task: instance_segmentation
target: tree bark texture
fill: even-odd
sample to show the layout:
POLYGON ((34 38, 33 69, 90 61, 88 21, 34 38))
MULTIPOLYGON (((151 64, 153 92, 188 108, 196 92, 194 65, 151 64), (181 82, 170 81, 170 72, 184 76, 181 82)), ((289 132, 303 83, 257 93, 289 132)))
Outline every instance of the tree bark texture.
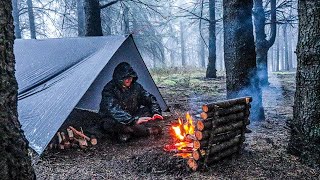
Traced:
POLYGON ((27 0, 28 11, 29 23, 30 29, 30 33, 31 39, 36 39, 36 34, 35 21, 34 17, 33 8, 32 0, 27 0))
POLYGON ((206 74, 206 78, 215 78, 217 77, 216 72, 216 35, 215 33, 216 29, 215 10, 215 0, 209 0, 209 11, 210 15, 209 34, 209 53, 207 69, 206 74))
POLYGON ((253 100, 251 106, 252 104, 250 119, 254 121, 259 120, 264 120, 264 110, 262 106, 262 95, 257 74, 255 49, 253 33, 252 14, 252 0, 241 1, 239 0, 223 0, 224 15, 223 19, 224 33, 224 50, 225 54, 224 56, 226 71, 227 97, 228 99, 233 98, 247 96, 251 96, 253 100))
POLYGON ((20 124, 18 120, 17 107, 17 88, 18 90, 17 82, 15 78, 14 66, 15 64, 13 50, 14 36, 14 32, 11 0, 1 0, 0 3, 0 73, 0 134, 0 179, 34 179, 35 175, 31 165, 30 157, 28 157, 28 144, 23 134, 23 132, 20 128, 20 124))
POLYGON ((253 11, 254 17, 255 32, 256 38, 256 43, 255 41, 256 48, 257 70, 260 83, 261 86, 266 86, 269 84, 268 79, 268 65, 267 61, 268 59, 267 54, 268 56, 268 51, 270 48, 274 43, 276 35, 276 2, 275 0, 271 0, 271 35, 269 40, 266 39, 265 26, 266 20, 265 16, 265 12, 263 8, 263 4, 262 0, 254 0, 254 7, 253 11))
POLYGON ((320 33, 320 2, 312 0, 301 0, 298 4, 299 32, 297 50, 297 55, 298 63, 296 77, 296 90, 293 111, 293 119, 290 123, 291 129, 291 134, 288 151, 301 157, 304 162, 315 165, 315 164, 319 165, 320 159, 320 102, 320 33))
POLYGON ((85 14, 86 23, 85 28, 86 31, 85 36, 103 36, 101 22, 100 11, 100 7, 99 0, 85 0, 84 4, 85 14))

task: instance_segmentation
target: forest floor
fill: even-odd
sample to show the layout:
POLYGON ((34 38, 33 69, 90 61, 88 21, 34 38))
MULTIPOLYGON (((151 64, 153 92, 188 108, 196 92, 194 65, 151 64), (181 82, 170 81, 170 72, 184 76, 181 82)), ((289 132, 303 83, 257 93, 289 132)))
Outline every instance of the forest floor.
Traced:
POLYGON ((134 139, 127 143, 119 143, 106 139, 99 139, 99 144, 85 150, 71 149, 64 151, 46 151, 41 158, 34 156, 33 160, 34 166, 38 179, 320 179, 319 169, 315 169, 300 163, 298 158, 287 153, 286 148, 289 138, 289 130, 285 122, 292 118, 292 109, 295 86, 295 73, 273 73, 270 77, 270 86, 263 90, 263 103, 265 110, 266 120, 262 122, 251 122, 250 127, 252 133, 246 134, 246 140, 241 155, 235 158, 224 160, 210 166, 206 172, 192 172, 186 168, 185 159, 173 158, 172 154, 163 151, 163 146, 172 142, 168 132, 170 122, 174 122, 180 116, 184 116, 187 111, 194 115, 201 108, 202 104, 225 99, 226 92, 225 83, 225 77, 221 75, 214 79, 204 79, 205 74, 203 70, 192 71, 182 70, 161 70, 152 72, 153 77, 166 102, 170 106, 171 112, 164 113, 165 121, 156 122, 164 128, 164 134, 159 137, 153 137, 134 139))

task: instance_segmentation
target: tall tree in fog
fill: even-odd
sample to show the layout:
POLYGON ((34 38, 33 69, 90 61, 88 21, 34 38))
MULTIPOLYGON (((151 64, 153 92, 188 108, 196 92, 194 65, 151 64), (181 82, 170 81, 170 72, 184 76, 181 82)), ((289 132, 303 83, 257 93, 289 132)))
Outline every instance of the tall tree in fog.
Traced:
POLYGON ((210 16, 209 29, 209 51, 208 64, 206 73, 206 77, 209 78, 214 78, 218 77, 216 75, 216 33, 215 35, 216 29, 215 10, 215 0, 209 0, 209 12, 210 16))
POLYGON ((182 67, 185 67, 186 65, 186 56, 185 43, 184 30, 185 32, 184 26, 182 21, 180 21, 180 44, 181 48, 180 46, 181 50, 181 61, 182 67))
POLYGON ((77 12, 78 28, 78 36, 84 36, 85 34, 85 18, 84 13, 83 0, 77 0, 77 12))
POLYGON ((253 99, 250 116, 250 120, 264 120, 264 110, 262 106, 262 95, 257 74, 256 59, 254 39, 253 35, 252 12, 252 8, 253 4, 252 0, 247 0, 243 1, 239 0, 223 0, 223 8, 224 16, 223 14, 224 37, 224 56, 226 72, 227 98, 232 98, 244 96, 252 96, 253 99))
POLYGON ((31 165, 30 157, 28 157, 28 144, 23 134, 23 132, 20 128, 20 124, 18 120, 17 107, 17 91, 18 87, 14 72, 15 71, 14 66, 15 64, 13 50, 14 36, 14 32, 11 0, 1 0, 0 3, 0 70, 1 73, 0 78, 0 119, 0 166, 1 167, 0 174, 1 179, 34 179, 35 175, 31 165))
POLYGON ((254 0, 254 6, 253 10, 256 40, 255 44, 256 46, 256 53, 258 73, 259 78, 261 86, 265 86, 269 84, 268 79, 268 70, 267 57, 268 51, 273 44, 274 44, 276 35, 276 0, 271 0, 271 34, 269 39, 267 41, 266 37, 265 28, 266 22, 265 13, 262 0, 254 0))
POLYGON ((29 21, 30 31, 30 35, 31 39, 36 39, 36 32, 35 21, 33 9, 33 5, 32 0, 27 0, 28 13, 29 21))
POLYGON ((99 0, 84 0, 85 16, 85 35, 88 36, 101 36, 103 35, 102 30, 100 12, 100 5, 99 0))
POLYGON ((20 39, 21 39, 21 31, 20 26, 19 13, 18 4, 18 0, 14 0, 12 1, 13 5, 13 10, 14 26, 15 38, 20 39))
POLYGON ((320 32, 320 1, 308 0, 299 0, 298 5, 299 31, 297 49, 297 61, 298 61, 296 77, 296 88, 293 112, 293 120, 289 123, 291 128, 291 135, 288 149, 290 153, 300 156, 304 162, 319 165, 320 159, 320 113, 320 48, 319 44, 320 32))

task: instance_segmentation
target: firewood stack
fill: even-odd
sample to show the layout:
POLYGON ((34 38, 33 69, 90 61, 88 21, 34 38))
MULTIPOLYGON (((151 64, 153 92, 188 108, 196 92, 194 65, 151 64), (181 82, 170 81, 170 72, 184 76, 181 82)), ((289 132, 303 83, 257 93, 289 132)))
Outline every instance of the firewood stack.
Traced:
POLYGON ((190 159, 188 159, 188 166, 194 171, 201 167, 201 168, 205 168, 209 165, 223 158, 228 157, 240 152, 242 145, 245 140, 245 136, 246 126, 250 123, 248 117, 249 117, 252 98, 250 97, 240 98, 234 99, 208 104, 203 105, 202 109, 203 111, 200 115, 202 120, 197 121, 195 134, 196 140, 193 141, 194 150, 190 159))
POLYGON ((93 146, 97 144, 97 140, 94 136, 90 137, 90 138, 83 133, 82 128, 80 128, 81 130, 79 131, 73 127, 71 126, 69 126, 66 131, 66 133, 62 131, 58 131, 56 134, 55 139, 48 145, 48 149, 57 149, 61 150, 68 149, 72 147, 81 147, 79 148, 83 149, 87 148, 89 145, 93 145, 93 146))

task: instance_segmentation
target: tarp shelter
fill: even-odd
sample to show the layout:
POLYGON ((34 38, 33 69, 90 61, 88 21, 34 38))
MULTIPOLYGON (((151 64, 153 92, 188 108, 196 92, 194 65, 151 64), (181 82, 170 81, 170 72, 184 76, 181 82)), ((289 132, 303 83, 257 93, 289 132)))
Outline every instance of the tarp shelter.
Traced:
POLYGON ((138 82, 141 83, 146 90, 155 95, 163 111, 168 108, 156 86, 135 44, 132 35, 128 36, 112 36, 73 38, 52 39, 38 40, 16 40, 14 46, 14 52, 16 60, 16 76, 19 88, 18 93, 18 110, 19 120, 30 145, 38 154, 42 153, 57 131, 74 108, 98 112, 101 99, 101 93, 105 84, 111 80, 114 68, 121 62, 126 62, 130 63, 139 76, 138 82))

